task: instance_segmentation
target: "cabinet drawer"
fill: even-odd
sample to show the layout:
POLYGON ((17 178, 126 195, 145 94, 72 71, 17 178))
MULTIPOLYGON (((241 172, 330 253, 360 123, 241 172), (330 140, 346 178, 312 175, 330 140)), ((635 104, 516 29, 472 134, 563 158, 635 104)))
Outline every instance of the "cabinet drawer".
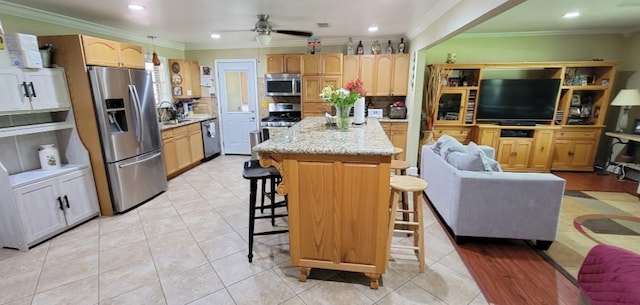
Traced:
POLYGON ((595 138, 596 134, 596 131, 591 130, 587 131, 581 131, 575 130, 577 131, 562 131, 558 132, 557 137, 557 138, 568 139, 568 138, 575 139, 591 139, 595 138))
POLYGON ((173 129, 169 129, 169 130, 162 131, 161 133, 161 137, 164 141, 164 139, 172 138, 173 136, 173 129))
POLYGON ((316 116, 320 116, 324 114, 323 110, 324 111, 331 112, 331 108, 333 107, 328 104, 324 103, 310 102, 306 102, 302 104, 303 111, 308 117, 309 115, 316 116))
POLYGON ((187 134, 189 130, 188 125, 186 126, 182 126, 172 129, 173 135, 173 136, 177 136, 187 134))
POLYGON ((391 123, 391 130, 400 131, 406 131, 407 129, 407 125, 409 124, 402 122, 393 122, 395 123, 391 123))
POLYGON ((199 123, 195 123, 193 124, 187 125, 189 133, 196 132, 201 130, 201 124, 199 123))
POLYGON ((469 135, 469 130, 467 129, 437 129, 435 130, 434 131, 434 138, 438 138, 444 134, 446 134, 456 138, 467 138, 469 135))

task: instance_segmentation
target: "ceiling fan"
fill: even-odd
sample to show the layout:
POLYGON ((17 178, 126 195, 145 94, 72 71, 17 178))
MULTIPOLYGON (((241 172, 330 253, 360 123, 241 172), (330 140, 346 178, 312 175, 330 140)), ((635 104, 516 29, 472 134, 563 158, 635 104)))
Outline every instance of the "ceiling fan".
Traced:
POLYGON ((258 14, 257 16, 259 20, 256 22, 255 27, 251 31, 258 33, 257 40, 260 44, 265 46, 269 45, 271 39, 270 35, 272 32, 276 33, 296 36, 309 37, 314 33, 306 31, 288 30, 273 29, 271 24, 268 20, 270 16, 267 14, 258 14))

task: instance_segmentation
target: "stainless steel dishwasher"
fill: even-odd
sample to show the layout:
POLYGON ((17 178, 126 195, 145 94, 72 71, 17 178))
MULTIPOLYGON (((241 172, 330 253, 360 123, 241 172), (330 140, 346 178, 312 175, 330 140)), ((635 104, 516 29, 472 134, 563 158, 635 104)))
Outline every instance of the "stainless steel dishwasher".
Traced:
POLYGON ((204 150, 205 160, 211 159, 217 155, 221 152, 219 128, 217 123, 217 119, 213 118, 214 119, 210 119, 202 121, 201 124, 203 139, 204 150))

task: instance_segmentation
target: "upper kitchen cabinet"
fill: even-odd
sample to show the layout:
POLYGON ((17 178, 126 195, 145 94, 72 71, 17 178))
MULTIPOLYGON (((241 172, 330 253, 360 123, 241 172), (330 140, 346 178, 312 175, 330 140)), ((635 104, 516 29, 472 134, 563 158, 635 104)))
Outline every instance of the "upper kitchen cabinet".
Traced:
POLYGON ((144 69, 145 65, 144 58, 144 54, 141 46, 140 46, 92 37, 83 35, 82 40, 85 56, 86 64, 89 65, 105 66, 120 67, 137 68, 144 69))
POLYGON ((176 99, 181 99, 200 98, 201 96, 200 78, 198 62, 184 59, 169 59, 169 63, 172 87, 172 96, 176 99))
POLYGON ((301 74, 301 62, 302 54, 266 54, 266 73, 278 73, 301 74))
POLYGON ((302 55, 301 72, 302 76, 308 76, 337 75, 341 76, 343 72, 343 54, 339 53, 330 53, 328 54, 317 54, 313 55, 309 54, 302 55))
POLYGON ((407 94, 409 67, 409 54, 385 54, 383 55, 355 55, 345 56, 343 67, 343 80, 345 84, 351 80, 358 78, 362 80, 364 84, 364 88, 368 96, 406 96, 407 94))
POLYGON ((21 69, 16 67, 0 68, 0 90, 4 93, 5 97, 2 103, 0 103, 0 112, 20 112, 36 110, 69 110, 71 106, 70 96, 67 87, 64 69, 60 68, 48 69, 21 69))

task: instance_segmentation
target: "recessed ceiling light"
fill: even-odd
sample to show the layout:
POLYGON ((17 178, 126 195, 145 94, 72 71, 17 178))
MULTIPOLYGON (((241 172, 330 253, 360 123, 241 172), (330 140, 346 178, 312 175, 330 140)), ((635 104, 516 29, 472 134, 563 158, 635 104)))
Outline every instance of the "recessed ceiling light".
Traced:
POLYGON ((214 34, 211 34, 211 38, 214 39, 220 39, 221 37, 221 35, 216 33, 212 33, 214 34))
POLYGON ((128 7, 130 10, 144 10, 145 8, 144 6, 136 4, 129 4, 128 7))
POLYGON ((568 12, 563 15, 563 18, 575 18, 581 15, 580 14, 580 13, 576 11, 572 12, 568 12))
POLYGON ((374 32, 378 31, 378 27, 376 26, 370 26, 368 29, 369 32, 374 32))

